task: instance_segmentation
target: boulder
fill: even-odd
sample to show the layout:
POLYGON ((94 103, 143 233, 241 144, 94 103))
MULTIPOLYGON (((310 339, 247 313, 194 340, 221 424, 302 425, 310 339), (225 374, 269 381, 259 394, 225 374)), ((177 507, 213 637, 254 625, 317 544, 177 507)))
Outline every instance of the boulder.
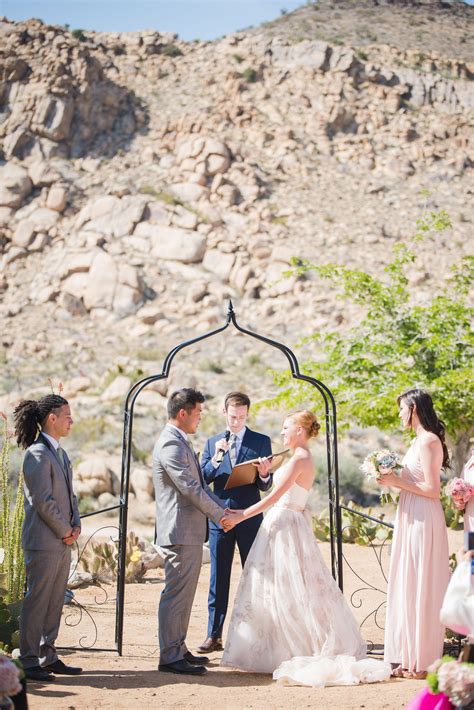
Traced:
POLYGON ((38 103, 32 119, 32 128, 35 132, 56 142, 64 140, 68 138, 70 134, 72 120, 74 113, 74 103, 72 99, 62 99, 48 95, 42 97, 38 103))
POLYGON ((124 400, 132 384, 129 378, 123 375, 118 375, 108 386, 101 395, 101 399, 105 401, 124 400))
POLYGON ((95 497, 105 492, 110 493, 114 493, 114 474, 107 464, 106 458, 99 455, 92 455, 79 463, 74 470, 74 488, 77 495, 81 497, 86 496, 90 496, 95 497))
POLYGON ((139 502, 146 503, 150 502, 154 497, 154 487, 150 468, 140 467, 134 467, 130 475, 130 480, 131 488, 139 502))
POLYGON ((118 271, 117 266, 113 258, 107 252, 101 251, 96 253, 93 260, 88 274, 87 285, 84 295, 84 302, 87 309, 98 308, 112 309, 113 302, 116 290, 118 271))
POLYGON ((205 252, 203 263, 203 267, 212 273, 226 281, 228 281, 235 261, 235 255, 232 253, 224 253, 218 249, 210 249, 205 252))
POLYGON ((30 220, 24 220, 19 222, 14 231, 12 238, 12 243, 19 247, 26 248, 30 245, 33 240, 37 230, 35 226, 30 220))
POLYGON ((63 212, 67 204, 67 200, 68 192, 67 188, 60 186, 52 186, 49 191, 46 203, 46 207, 52 210, 59 212, 63 212))
POLYGON ((89 278, 87 273, 73 273, 62 281, 61 286, 61 291, 72 295, 79 299, 82 299, 87 290, 89 278))
POLYGON ((0 206, 15 208, 15 209, 21 206, 24 200, 30 193, 32 189, 32 184, 26 169, 21 166, 14 163, 9 162, 0 167, 0 206))
POLYGON ((88 203, 80 212, 76 221, 76 227, 88 231, 97 232, 105 236, 118 237, 126 236, 131 234, 136 224, 142 219, 145 209, 147 200, 142 196, 127 195, 121 198, 112 195, 108 195, 88 203))
POLYGON ((58 181, 61 177, 57 170, 53 166, 49 161, 39 160, 29 166, 28 171, 30 179, 35 187, 51 186, 54 183, 58 181))
POLYGON ((135 229, 134 235, 148 238, 152 244, 152 254, 158 258, 166 260, 179 261, 186 263, 193 263, 201 261, 204 255, 206 244, 206 240, 204 236, 195 232, 175 227, 169 227, 142 222, 135 229))
POLYGON ((207 197, 208 189, 196 183, 188 182, 183 182, 181 183, 176 183, 170 186, 171 192, 184 202, 195 202, 206 195, 207 197))

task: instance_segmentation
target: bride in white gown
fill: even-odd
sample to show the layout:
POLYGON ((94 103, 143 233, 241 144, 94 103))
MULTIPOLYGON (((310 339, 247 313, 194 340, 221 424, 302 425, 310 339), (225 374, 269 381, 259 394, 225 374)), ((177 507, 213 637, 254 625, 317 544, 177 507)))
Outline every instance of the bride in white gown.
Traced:
POLYGON ((227 641, 221 664, 252 672, 273 673, 273 678, 287 683, 314 686, 355 684, 389 679, 391 669, 390 664, 366 658, 366 645, 361 637, 358 625, 338 587, 323 560, 313 533, 310 514, 305 508, 315 475, 313 463, 307 441, 318 433, 320 426, 315 416, 310 411, 302 411, 287 417, 283 425, 282 436, 284 444, 295 451, 291 459, 274 474, 274 490, 258 503, 240 511, 232 511, 236 524, 273 506, 265 517, 248 556, 239 585, 230 623, 227 641))

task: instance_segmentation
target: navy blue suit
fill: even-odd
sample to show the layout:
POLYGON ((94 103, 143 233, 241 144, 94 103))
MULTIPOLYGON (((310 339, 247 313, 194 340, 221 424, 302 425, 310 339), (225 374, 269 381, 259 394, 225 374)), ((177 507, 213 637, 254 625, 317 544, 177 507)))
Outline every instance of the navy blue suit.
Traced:
MULTIPOLYGON (((264 516, 260 514, 242 522, 226 533, 217 525, 210 521, 209 526, 209 541, 211 560, 211 574, 208 604, 209 617, 207 637, 220 638, 228 606, 231 571, 236 542, 243 567, 264 516)), ((267 491, 272 486, 272 475, 264 483, 257 474, 256 482, 228 490, 223 490, 232 469, 229 452, 226 453, 220 465, 215 469, 211 460, 214 455, 216 442, 225 437, 225 430, 207 440, 201 459, 201 469, 207 485, 213 483, 214 494, 223 501, 224 506, 234 510, 246 508, 260 501, 260 491, 267 491)), ((238 464, 250 459, 271 455, 271 442, 269 437, 246 428, 236 462, 238 464)))

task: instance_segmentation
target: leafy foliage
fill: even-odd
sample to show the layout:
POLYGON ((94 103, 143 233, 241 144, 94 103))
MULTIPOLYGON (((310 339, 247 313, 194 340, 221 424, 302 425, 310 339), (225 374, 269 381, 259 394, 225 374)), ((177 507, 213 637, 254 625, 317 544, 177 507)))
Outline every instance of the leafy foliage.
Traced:
MULTIPOLYGON (((378 523, 372 521, 361 515, 358 515, 356 511, 360 511, 367 515, 371 514, 371 508, 365 509, 361 509, 350 501, 347 506, 351 511, 342 508, 342 541, 345 543, 353 543, 361 545, 367 545, 373 542, 381 544, 392 537, 392 530, 378 523)), ((330 529, 329 510, 326 509, 318 515, 313 516, 313 531, 315 536, 318 540, 326 542, 330 540, 330 529)), ((383 520, 383 514, 379 517, 383 520)))
MULTIPOLYGON (((395 428, 398 422, 395 403, 397 395, 405 389, 416 385, 429 389, 445 422, 454 449, 456 468, 460 468, 473 432, 474 387, 471 375, 472 371, 473 336, 471 326, 473 311, 468 299, 469 288, 473 282, 474 256, 465 256, 452 271, 450 278, 440 284, 429 302, 412 303, 407 269, 417 260, 411 245, 400 243, 395 246, 391 259, 380 276, 334 264, 318 266, 307 261, 293 260, 293 269, 286 274, 305 276, 312 271, 338 288, 342 298, 363 307, 365 312, 360 322, 345 331, 318 334, 309 339, 315 344, 314 357, 304 363, 304 372, 328 384, 335 395, 340 419, 344 425, 355 422, 363 426, 375 425, 383 430, 395 428)), ((292 383, 289 373, 273 373, 281 391, 276 401, 287 406, 320 404, 313 386, 292 383)), ((417 221, 413 244, 452 226, 445 211, 427 213, 417 221)))

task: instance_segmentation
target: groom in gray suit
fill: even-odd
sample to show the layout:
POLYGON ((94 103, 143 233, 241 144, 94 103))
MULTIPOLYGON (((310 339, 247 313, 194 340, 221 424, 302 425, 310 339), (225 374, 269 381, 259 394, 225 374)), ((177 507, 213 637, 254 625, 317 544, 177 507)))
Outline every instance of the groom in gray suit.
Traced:
POLYGON ((52 394, 38 400, 23 400, 14 410, 15 430, 18 444, 27 449, 23 463, 25 515, 22 532, 22 543, 25 559, 27 591, 22 604, 20 619, 20 659, 28 679, 43 682, 54 681, 54 674, 79 675, 81 668, 66 665, 57 655, 55 644, 58 633, 71 559, 71 546, 79 536, 81 529, 77 500, 72 488, 72 470, 68 456, 60 445, 60 439, 68 435, 73 422, 68 401, 61 396, 52 394))
POLYGON ((190 388, 183 388, 173 393, 168 401, 168 421, 155 445, 153 453, 153 476, 156 504, 156 542, 162 549, 165 555, 165 586, 161 595, 158 614, 160 655, 159 670, 179 674, 202 675, 207 671, 204 665, 209 659, 195 656, 188 649, 185 642, 192 607, 202 562, 202 546, 208 537, 208 518, 226 529, 228 522, 223 510, 223 504, 204 483, 199 463, 188 436, 195 433, 199 424, 204 398, 200 392, 190 388))

